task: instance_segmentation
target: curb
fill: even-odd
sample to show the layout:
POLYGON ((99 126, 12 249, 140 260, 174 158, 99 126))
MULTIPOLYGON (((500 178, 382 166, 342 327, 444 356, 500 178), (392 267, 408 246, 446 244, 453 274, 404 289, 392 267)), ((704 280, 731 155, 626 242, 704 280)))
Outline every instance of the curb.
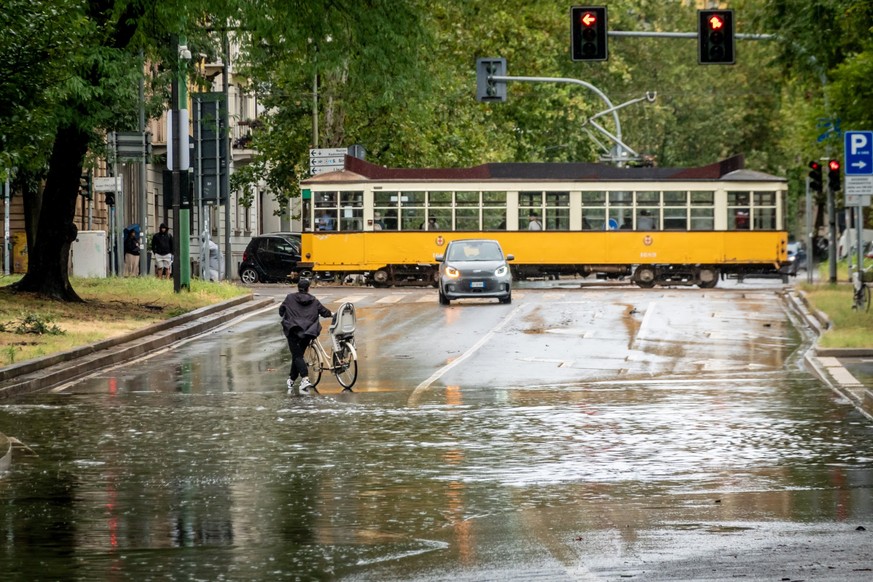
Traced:
POLYGON ((873 357, 873 349, 845 348, 818 348, 817 343, 822 333, 831 327, 831 323, 827 316, 814 308, 802 292, 793 291, 784 294, 789 307, 804 320, 815 333, 816 337, 811 347, 804 355, 804 359, 815 375, 833 391, 853 404, 855 408, 869 419, 873 421, 873 393, 870 388, 864 386, 839 362, 838 358, 873 357))
POLYGON ((231 320, 263 308, 275 302, 272 298, 255 299, 253 295, 247 295, 221 303, 204 307, 121 336, 56 354, 10 366, 0 369, 0 400, 22 394, 44 390, 82 377, 99 369, 125 362, 162 348, 173 343, 207 332, 231 320))

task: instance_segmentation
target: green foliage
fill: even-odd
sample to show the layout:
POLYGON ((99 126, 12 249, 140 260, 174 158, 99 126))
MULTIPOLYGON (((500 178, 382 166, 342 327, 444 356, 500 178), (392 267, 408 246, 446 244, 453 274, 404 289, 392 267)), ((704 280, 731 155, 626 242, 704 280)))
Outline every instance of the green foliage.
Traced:
POLYGON ((42 316, 38 314, 28 314, 23 318, 16 321, 5 322, 0 322, 0 332, 7 333, 12 333, 21 335, 26 334, 45 335, 62 335, 66 332, 52 322, 52 318, 42 316))

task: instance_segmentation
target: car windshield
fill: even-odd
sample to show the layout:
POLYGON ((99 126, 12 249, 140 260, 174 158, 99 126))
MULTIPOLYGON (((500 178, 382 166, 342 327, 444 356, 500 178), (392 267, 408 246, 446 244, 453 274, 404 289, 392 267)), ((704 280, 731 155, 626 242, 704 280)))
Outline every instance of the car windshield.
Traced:
POLYGON ((453 261, 498 261, 504 259, 499 246, 493 242, 468 242, 466 243, 454 243, 449 250, 448 256, 448 260, 453 261))

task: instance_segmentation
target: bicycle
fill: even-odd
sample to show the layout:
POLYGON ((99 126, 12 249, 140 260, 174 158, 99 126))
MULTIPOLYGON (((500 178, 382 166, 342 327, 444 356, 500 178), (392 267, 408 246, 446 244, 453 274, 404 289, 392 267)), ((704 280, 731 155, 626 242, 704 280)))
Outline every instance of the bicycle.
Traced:
POLYGON ((345 391, 350 391, 357 378, 358 370, 357 356, 354 339, 356 324, 355 307, 350 303, 343 303, 333 316, 329 330, 331 339, 330 354, 316 337, 305 350, 304 356, 309 372, 308 376, 313 389, 317 386, 325 369, 332 372, 345 391))

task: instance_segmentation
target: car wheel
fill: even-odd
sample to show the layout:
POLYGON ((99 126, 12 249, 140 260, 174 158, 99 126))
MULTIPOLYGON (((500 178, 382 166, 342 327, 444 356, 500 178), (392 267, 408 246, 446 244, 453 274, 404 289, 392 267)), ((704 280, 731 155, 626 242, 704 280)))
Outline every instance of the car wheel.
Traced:
POLYGON ((509 293, 505 296, 499 298, 499 302, 503 304, 510 304, 511 302, 511 293, 509 293))
POLYGON ((252 267, 248 267, 243 269, 240 275, 242 282, 246 284, 250 284, 257 283, 259 278, 257 273, 252 267))
POLYGON ((439 291, 439 303, 442 305, 446 306, 450 305, 450 299, 445 295, 441 289, 439 291))

